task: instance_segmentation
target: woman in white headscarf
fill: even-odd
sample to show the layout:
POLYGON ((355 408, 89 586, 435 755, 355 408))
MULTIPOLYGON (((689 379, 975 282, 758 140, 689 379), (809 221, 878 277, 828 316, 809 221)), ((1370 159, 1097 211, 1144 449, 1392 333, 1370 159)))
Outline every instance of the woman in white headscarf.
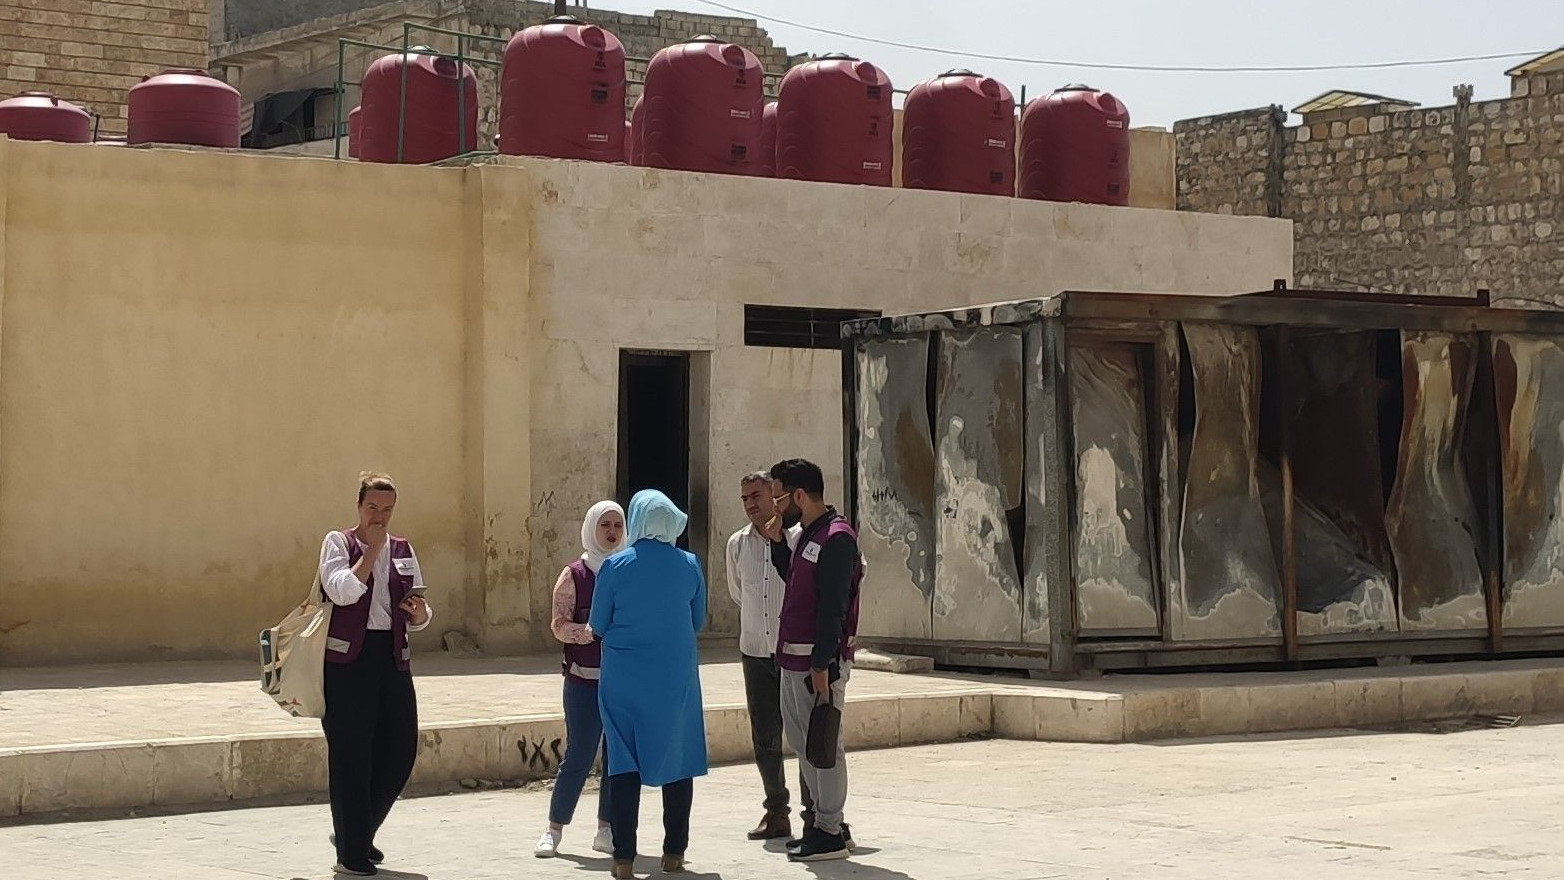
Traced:
POLYGON ((693 778, 707 773, 707 757, 695 637, 706 621, 706 587, 698 559, 673 545, 687 525, 687 516, 659 491, 638 492, 629 505, 628 548, 605 562, 600 571, 588 623, 602 639, 602 682, 599 689, 611 798, 614 878, 631 878, 637 843, 637 820, 642 785, 663 788, 663 872, 683 871, 693 794, 693 778))
MULTIPOLYGON (((601 646, 587 624, 598 573, 607 557, 624 547, 625 521, 623 510, 614 501, 601 501, 589 508, 581 529, 582 556, 565 567, 554 587, 551 631, 564 646, 562 665, 564 680, 563 700, 566 723, 566 748, 558 769, 551 800, 548 826, 535 847, 534 855, 544 859, 557 854, 565 825, 569 824, 602 739, 602 724, 598 702, 598 686, 601 664, 601 646)), ((606 854, 612 852, 610 825, 611 794, 605 779, 598 797, 598 829, 592 849, 606 854)))

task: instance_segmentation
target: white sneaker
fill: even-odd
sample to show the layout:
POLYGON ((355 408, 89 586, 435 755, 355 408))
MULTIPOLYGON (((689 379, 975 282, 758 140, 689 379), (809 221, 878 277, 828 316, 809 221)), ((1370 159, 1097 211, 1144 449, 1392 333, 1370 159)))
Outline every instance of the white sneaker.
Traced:
POLYGON ((597 852, 605 854, 612 855, 614 848, 611 827, 600 827, 596 834, 592 845, 592 849, 597 852))
POLYGON ((557 855, 558 848, 563 833, 548 829, 543 833, 534 849, 534 855, 538 858, 551 858, 557 855))

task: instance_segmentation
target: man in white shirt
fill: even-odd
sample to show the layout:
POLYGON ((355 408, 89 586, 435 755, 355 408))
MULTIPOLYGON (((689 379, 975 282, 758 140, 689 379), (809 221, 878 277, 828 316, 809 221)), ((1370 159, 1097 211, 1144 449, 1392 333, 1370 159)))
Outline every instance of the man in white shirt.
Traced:
MULTIPOLYGON (((790 807, 782 754, 782 722, 780 706, 780 673, 775 659, 780 613, 785 583, 772 564, 770 544, 762 529, 776 514, 770 475, 761 471, 742 478, 740 499, 751 523, 729 537, 726 553, 726 569, 730 596, 740 608, 740 649, 755 758, 765 791, 764 814, 758 826, 746 835, 752 840, 791 838, 790 807)), ((803 788, 800 801, 806 811, 811 807, 810 793, 803 788)), ((790 546, 796 543, 799 530, 796 526, 786 533, 790 546)))

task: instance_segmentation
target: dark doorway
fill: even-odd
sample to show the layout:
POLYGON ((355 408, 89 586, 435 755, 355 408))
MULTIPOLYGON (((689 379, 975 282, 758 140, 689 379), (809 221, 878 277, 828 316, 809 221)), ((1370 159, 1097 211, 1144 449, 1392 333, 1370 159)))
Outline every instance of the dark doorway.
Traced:
MULTIPOLYGON (((620 497, 626 502, 639 490, 654 489, 664 492, 682 511, 690 511, 690 458, 689 429, 690 359, 687 353, 640 352, 621 351, 620 364, 618 485, 620 497)), ((688 549, 690 535, 687 529, 677 546, 688 549)))

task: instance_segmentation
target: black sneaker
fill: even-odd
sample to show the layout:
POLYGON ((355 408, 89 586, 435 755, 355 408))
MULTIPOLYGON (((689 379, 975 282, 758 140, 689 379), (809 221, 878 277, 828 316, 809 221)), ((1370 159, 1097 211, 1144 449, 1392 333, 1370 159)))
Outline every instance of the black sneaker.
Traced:
POLYGON ((361 876, 376 876, 379 870, 366 859, 362 861, 340 859, 333 867, 334 873, 361 876))
MULTIPOLYGON (((841 825, 841 833, 845 844, 850 851, 857 847, 852 837, 850 827, 848 823, 844 822, 841 825)), ((799 849, 803 844, 803 837, 788 840, 785 845, 786 849, 791 852, 799 849)), ((803 833, 807 834, 808 831, 813 828, 813 824, 806 824, 803 833)))
POLYGON ((788 857, 790 861, 801 862, 815 862, 845 859, 850 853, 843 834, 828 834, 817 828, 811 828, 805 835, 801 846, 795 850, 790 851, 788 857))
MULTIPOLYGON (((384 862, 385 858, 384 854, 376 846, 371 845, 368 851, 368 860, 373 864, 378 865, 384 862)), ((334 848, 336 842, 334 833, 327 838, 334 848)))

